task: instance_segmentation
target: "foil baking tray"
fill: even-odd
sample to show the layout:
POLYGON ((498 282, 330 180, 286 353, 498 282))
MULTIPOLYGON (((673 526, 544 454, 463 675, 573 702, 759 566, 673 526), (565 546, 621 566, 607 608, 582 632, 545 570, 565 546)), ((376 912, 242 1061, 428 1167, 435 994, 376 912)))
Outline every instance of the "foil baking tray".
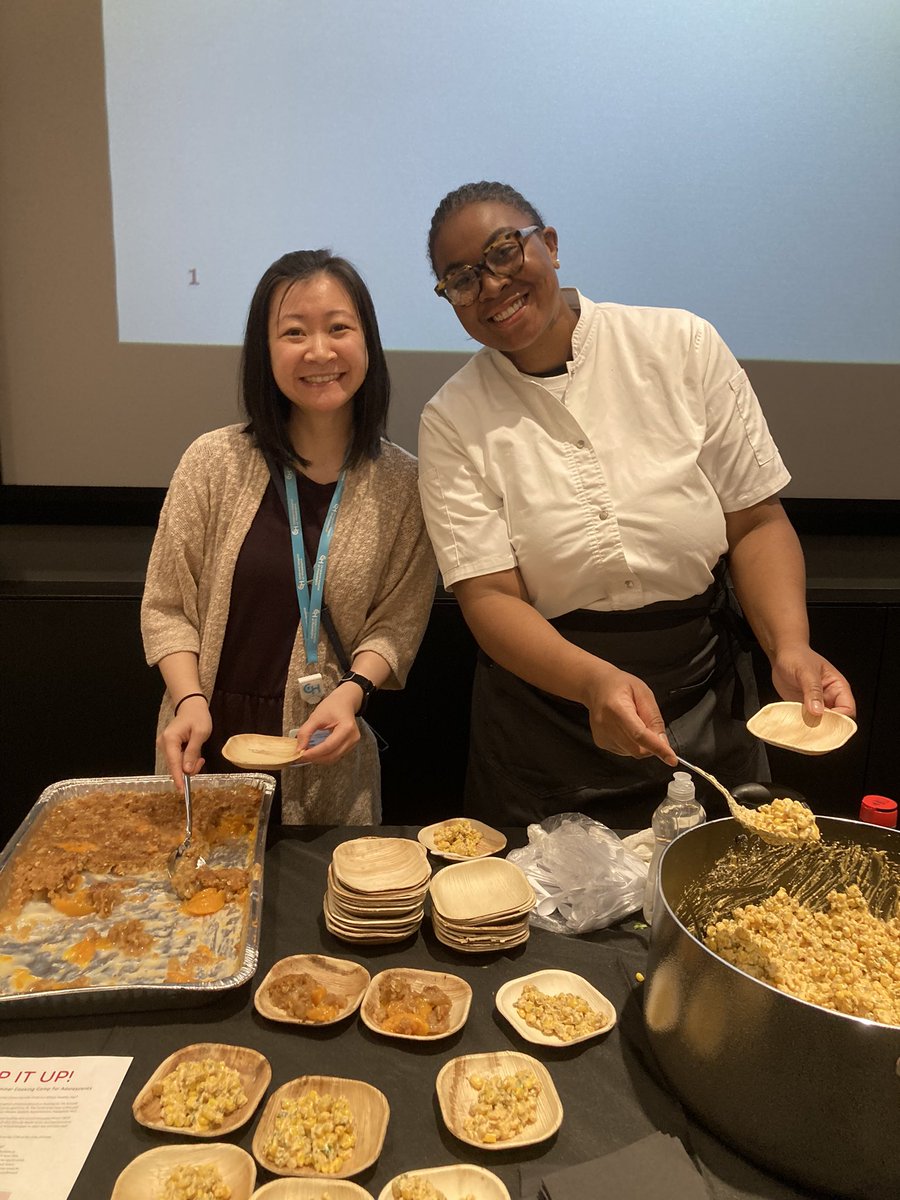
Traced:
MULTIPOLYGON (((118 893, 115 908, 108 914, 66 915, 39 895, 11 915, 8 901, 13 878, 41 840, 40 829, 63 804, 78 814, 78 801, 95 794, 132 794, 131 811, 139 812, 143 798, 154 807, 154 823, 147 834, 159 845, 169 836, 172 848, 180 842, 184 831, 184 802, 167 776, 72 779, 52 784, 42 793, 0 857, 0 1018, 38 1017, 43 1015, 134 1011, 203 1005, 251 980, 257 967, 263 890, 263 869, 267 825, 276 781, 265 773, 198 775, 193 786, 196 836, 199 812, 222 808, 228 792, 250 793, 250 822, 230 837, 228 829, 208 848, 207 866, 214 869, 246 869, 249 883, 243 897, 208 915, 187 917, 167 875, 163 850, 158 866, 135 873, 86 874, 80 882, 85 886, 109 887, 118 893), (152 941, 149 951, 129 956, 106 944, 111 925, 134 922, 152 941), (172 819, 164 835, 158 822, 159 806, 168 814, 170 795, 172 819), (173 969, 172 964, 190 963, 190 970, 173 969), (27 990, 37 980, 41 990, 27 990)), ((64 849, 79 847, 77 827, 66 825, 64 849)), ((56 822, 67 818, 65 808, 56 814, 56 822)))

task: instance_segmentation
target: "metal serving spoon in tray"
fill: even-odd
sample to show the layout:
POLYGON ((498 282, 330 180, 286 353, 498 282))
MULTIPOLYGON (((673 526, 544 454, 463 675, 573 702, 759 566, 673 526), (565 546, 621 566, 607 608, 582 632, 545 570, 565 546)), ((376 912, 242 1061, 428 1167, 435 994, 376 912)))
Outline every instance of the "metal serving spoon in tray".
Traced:
MULTIPOLYGON (((183 790, 185 809, 185 837, 170 855, 167 866, 168 873, 171 879, 179 863, 190 848, 192 836, 192 817, 191 776, 183 772, 183 790)), ((199 868, 205 865, 205 859, 197 857, 194 864, 199 868)))

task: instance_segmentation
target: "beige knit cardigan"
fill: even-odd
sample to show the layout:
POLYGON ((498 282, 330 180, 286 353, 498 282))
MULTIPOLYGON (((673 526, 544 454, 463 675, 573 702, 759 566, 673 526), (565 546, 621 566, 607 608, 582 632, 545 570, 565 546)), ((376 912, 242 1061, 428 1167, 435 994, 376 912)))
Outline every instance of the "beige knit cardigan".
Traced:
MULTIPOLYGON (((239 424, 201 435, 186 451, 173 476, 162 510, 148 568, 140 618, 145 651, 150 666, 176 650, 197 653, 201 689, 209 697, 214 686, 227 622, 235 562, 270 479, 266 462, 239 424)), ((420 508, 416 459, 395 444, 383 442, 380 456, 348 472, 328 561, 324 597, 349 658, 362 649, 376 651, 392 668, 386 688, 402 688, 429 619, 436 581, 436 566, 420 508)), ((380 774, 375 740, 365 722, 360 722, 362 740, 334 766, 286 768, 282 773, 283 821, 298 824, 370 824, 380 820, 380 774)), ((306 671, 307 656, 299 623, 289 667, 283 714, 283 734, 302 724, 310 712, 295 683, 306 671)), ((342 672, 323 627, 320 633, 318 660, 328 688, 335 685, 342 672)), ((166 692, 159 712, 158 733, 173 719, 173 700, 166 692)), ((157 753, 156 772, 168 771, 162 755, 157 753)))

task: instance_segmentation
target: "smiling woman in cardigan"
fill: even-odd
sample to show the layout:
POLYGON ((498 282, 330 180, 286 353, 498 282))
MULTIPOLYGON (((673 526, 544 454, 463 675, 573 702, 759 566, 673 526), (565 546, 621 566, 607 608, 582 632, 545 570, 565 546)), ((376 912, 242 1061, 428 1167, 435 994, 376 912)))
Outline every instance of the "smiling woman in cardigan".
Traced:
POLYGON ((318 249, 286 254, 267 270, 258 284, 249 310, 242 359, 242 401, 249 421, 202 435, 185 453, 169 486, 150 560, 142 608, 142 630, 148 663, 159 665, 166 687, 159 719, 157 770, 170 772, 179 787, 183 772, 234 770, 220 755, 230 735, 245 732, 285 735, 296 728, 304 765, 282 771, 282 819, 289 824, 369 824, 380 820, 380 776, 376 742, 361 712, 374 689, 402 687, 430 616, 436 574, 419 504, 416 459, 384 438, 390 385, 371 296, 349 262, 318 249), (315 733, 328 735, 310 746, 315 733))

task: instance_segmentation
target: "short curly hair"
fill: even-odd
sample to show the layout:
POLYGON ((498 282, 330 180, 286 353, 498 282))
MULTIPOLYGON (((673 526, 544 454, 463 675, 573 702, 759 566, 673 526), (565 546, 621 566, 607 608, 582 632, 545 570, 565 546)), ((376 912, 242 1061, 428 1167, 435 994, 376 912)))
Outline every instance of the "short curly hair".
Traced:
POLYGON ((428 237, 428 256, 433 272, 437 275, 434 259, 434 249, 436 240, 442 226, 451 215, 472 203, 487 202, 497 202, 507 204, 520 210, 539 226, 544 228, 544 221, 537 208, 518 191, 510 185, 502 182, 483 180, 462 185, 449 193, 441 201, 433 214, 428 237))

